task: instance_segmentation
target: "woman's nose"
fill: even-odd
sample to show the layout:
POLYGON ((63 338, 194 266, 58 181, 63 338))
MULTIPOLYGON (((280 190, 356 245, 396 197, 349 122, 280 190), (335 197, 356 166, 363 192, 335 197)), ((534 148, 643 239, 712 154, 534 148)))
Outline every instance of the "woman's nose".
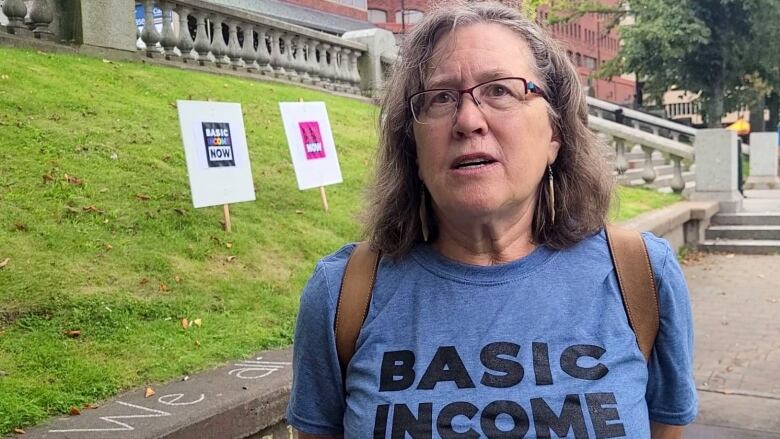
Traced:
POLYGON ((488 128, 486 118, 484 114, 477 98, 469 93, 464 93, 460 100, 459 105, 454 116, 455 118, 453 125, 453 135, 457 138, 464 138, 476 135, 482 135, 486 134, 488 128))

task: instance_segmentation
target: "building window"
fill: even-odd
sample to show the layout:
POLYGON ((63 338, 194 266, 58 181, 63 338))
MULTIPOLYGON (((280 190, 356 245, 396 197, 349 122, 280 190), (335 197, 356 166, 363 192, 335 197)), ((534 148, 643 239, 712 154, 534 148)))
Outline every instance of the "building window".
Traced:
MULTIPOLYGON (((413 24, 417 23, 421 20, 423 16, 423 12, 416 10, 404 10, 404 14, 405 16, 403 22, 406 24, 413 24)), ((396 12, 396 23, 402 23, 401 14, 400 10, 396 12)))
POLYGON ((387 23, 387 12, 382 10, 376 9, 368 9, 368 21, 372 23, 387 23))

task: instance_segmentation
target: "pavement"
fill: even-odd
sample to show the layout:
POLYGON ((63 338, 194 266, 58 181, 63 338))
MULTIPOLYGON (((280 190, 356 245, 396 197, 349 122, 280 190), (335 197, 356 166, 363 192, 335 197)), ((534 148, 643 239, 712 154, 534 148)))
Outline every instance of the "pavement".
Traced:
MULTIPOLYGON (((699 415, 694 424, 686 428, 685 439, 780 439, 780 256, 693 253, 683 264, 691 295, 695 327, 695 378, 700 401, 699 415)), ((139 389, 126 393, 93 409, 83 410, 79 416, 60 416, 27 431, 25 438, 89 439, 218 438, 288 439, 294 437, 282 421, 291 383, 291 349, 261 352, 246 360, 239 360, 210 371, 154 387, 155 395, 139 389)), ((746 191, 745 210, 756 212, 780 212, 780 191, 746 191)))

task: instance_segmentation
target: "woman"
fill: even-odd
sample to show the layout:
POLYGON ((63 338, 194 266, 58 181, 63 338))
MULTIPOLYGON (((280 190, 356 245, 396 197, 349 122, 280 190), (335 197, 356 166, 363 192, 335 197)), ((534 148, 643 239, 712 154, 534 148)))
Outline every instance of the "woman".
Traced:
POLYGON ((294 383, 287 419, 303 437, 391 438, 648 437, 656 437, 681 437, 681 428, 696 417, 696 396, 692 376, 692 325, 687 290, 673 251, 666 242, 646 233, 645 238, 659 294, 661 326, 649 363, 645 362, 626 317, 603 230, 612 187, 598 144, 586 125, 586 106, 576 72, 561 50, 544 31, 512 9, 496 3, 447 3, 430 12, 406 38, 399 65, 390 77, 382 107, 380 152, 367 229, 369 242, 383 253, 370 306, 344 379, 340 371, 334 340, 334 315, 345 264, 355 245, 349 245, 321 260, 304 291, 294 343, 294 383))

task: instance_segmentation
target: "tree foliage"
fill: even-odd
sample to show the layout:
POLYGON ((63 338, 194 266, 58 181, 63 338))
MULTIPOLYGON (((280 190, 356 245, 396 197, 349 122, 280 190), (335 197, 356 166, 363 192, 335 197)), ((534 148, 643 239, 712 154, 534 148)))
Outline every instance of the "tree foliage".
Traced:
POLYGON ((644 90, 659 98, 671 87, 702 93, 703 115, 709 126, 718 126, 725 112, 756 101, 780 89, 780 3, 775 0, 621 0, 616 7, 606 7, 591 0, 532 0, 533 7, 546 6, 552 13, 551 22, 571 20, 590 12, 609 14, 611 25, 630 23, 621 27, 621 46, 616 57, 603 65, 597 73, 598 77, 610 77, 625 73, 635 73, 644 90))

